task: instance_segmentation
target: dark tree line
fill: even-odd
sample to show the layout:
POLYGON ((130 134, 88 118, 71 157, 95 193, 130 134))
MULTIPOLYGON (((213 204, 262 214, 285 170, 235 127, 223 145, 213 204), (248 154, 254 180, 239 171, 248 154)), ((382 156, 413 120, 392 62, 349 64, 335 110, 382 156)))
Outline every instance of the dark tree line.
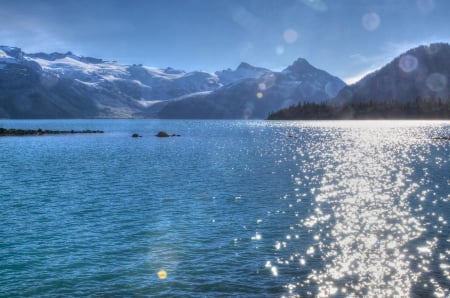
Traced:
POLYGON ((350 103, 339 105, 333 105, 325 103, 302 103, 271 113, 268 117, 269 120, 343 120, 386 119, 450 119, 450 98, 445 100, 441 99, 417 97, 415 100, 407 102, 396 102, 392 101, 378 102, 366 102, 350 103))

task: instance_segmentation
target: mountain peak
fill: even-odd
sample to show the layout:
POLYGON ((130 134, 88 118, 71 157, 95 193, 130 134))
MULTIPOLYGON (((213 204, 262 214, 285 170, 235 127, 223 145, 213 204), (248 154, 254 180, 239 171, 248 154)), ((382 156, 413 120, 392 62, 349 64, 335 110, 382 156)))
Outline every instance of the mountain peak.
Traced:
POLYGON ((242 69, 254 69, 257 68, 253 66, 248 63, 244 62, 241 62, 237 68, 237 70, 242 69))
POLYGON ((4 52, 10 56, 14 58, 19 59, 23 56, 23 54, 21 50, 21 48, 16 47, 4 46, 0 46, 0 50, 4 52))
POLYGON ((305 59, 300 57, 292 63, 294 64, 292 65, 300 65, 305 64, 309 65, 309 62, 305 59))
POLYGON ((100 59, 82 56, 71 52, 60 52, 27 54, 16 48, 2 47, 0 51, 0 77, 5 80, 0 85, 0 94, 13 100, 0 103, 0 114, 4 117, 30 118, 49 117, 147 117, 218 118, 263 118, 271 111, 302 101, 322 101, 332 96, 343 83, 324 72, 311 66, 305 59, 298 59, 290 68, 294 71, 284 74, 243 62, 238 64, 237 68, 218 71, 214 74, 198 71, 188 72, 171 68, 160 68, 137 65, 123 65, 116 62, 104 62, 100 59), (293 72, 302 68, 307 70, 303 72, 293 72), (19 58, 14 58, 11 52, 15 52, 19 58), (5 64, 16 64, 15 68, 5 64))
POLYGON ((61 53, 57 52, 49 53, 51 54, 41 52, 37 53, 29 54, 25 54, 28 56, 32 58, 36 58, 43 59, 49 61, 53 61, 63 59, 68 57, 77 60, 81 62, 92 64, 97 64, 102 63, 105 61, 104 60, 96 58, 90 57, 79 56, 70 51, 65 52, 67 53, 61 53))
POLYGON ((65 53, 54 52, 49 54, 48 53, 38 52, 40 53, 26 54, 30 57, 34 58, 38 58, 50 61, 53 61, 65 58, 69 56, 73 56, 73 53, 69 51, 65 53))
POLYGON ((21 51, 21 49, 17 47, 12 47, 8 46, 0 45, 0 50, 2 50, 6 52, 13 51, 21 51))
POLYGON ((291 72, 298 73, 307 72, 315 69, 306 59, 302 58, 298 58, 297 60, 292 63, 294 64, 292 64, 285 69, 284 72, 291 72))

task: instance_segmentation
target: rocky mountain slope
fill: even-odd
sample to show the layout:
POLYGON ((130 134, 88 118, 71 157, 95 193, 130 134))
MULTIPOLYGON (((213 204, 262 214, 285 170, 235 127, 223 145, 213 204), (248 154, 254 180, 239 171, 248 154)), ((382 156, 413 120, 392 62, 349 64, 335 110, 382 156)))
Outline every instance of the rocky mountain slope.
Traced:
POLYGON ((39 118, 43 117, 52 118, 83 117, 135 117, 149 106, 157 102, 197 92, 214 90, 220 87, 217 76, 204 72, 185 72, 170 68, 160 69, 137 65, 129 66, 94 58, 76 56, 69 52, 65 54, 57 53, 47 54, 43 53, 33 54, 25 54, 19 48, 0 47, 0 117, 19 118, 39 118))
MULTIPOLYGON (((168 102, 166 106, 162 108, 158 115, 163 118, 266 118, 270 112, 302 102, 322 102, 336 95, 339 90, 345 86, 344 82, 322 70, 317 69, 303 59, 299 59, 281 72, 273 72, 245 64, 246 72, 253 74, 258 74, 251 77, 245 78, 226 85, 214 92, 203 94, 196 94, 180 100, 168 102)), ((241 65, 236 71, 240 71, 241 65)))
POLYGON ((77 56, 70 52, 64 53, 43 53, 29 54, 22 52, 19 48, 0 46, 0 118, 66 118, 107 117, 118 118, 141 117, 176 118, 264 118, 271 111, 303 101, 320 102, 334 96, 345 84, 341 80, 313 67, 305 59, 300 59, 282 72, 276 72, 242 63, 237 69, 218 71, 213 74, 201 71, 187 72, 170 68, 163 69, 138 65, 126 65, 95 58, 77 56))
POLYGON ((432 98, 439 99, 448 99, 450 94, 449 82, 450 76, 450 45, 446 43, 436 43, 426 46, 420 46, 404 53, 385 66, 375 72, 370 74, 355 84, 343 88, 335 98, 330 101, 334 104, 339 104, 365 102, 403 102, 414 101, 419 98, 426 99, 432 98))

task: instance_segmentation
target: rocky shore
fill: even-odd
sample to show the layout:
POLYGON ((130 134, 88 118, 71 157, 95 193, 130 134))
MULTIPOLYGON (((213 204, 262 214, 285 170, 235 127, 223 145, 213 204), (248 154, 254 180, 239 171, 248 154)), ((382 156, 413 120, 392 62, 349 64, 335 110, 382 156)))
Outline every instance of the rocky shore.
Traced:
POLYGON ((34 136, 47 135, 70 134, 85 134, 104 133, 104 131, 98 130, 46 130, 40 129, 40 128, 36 130, 28 129, 10 129, 0 128, 0 136, 34 136))

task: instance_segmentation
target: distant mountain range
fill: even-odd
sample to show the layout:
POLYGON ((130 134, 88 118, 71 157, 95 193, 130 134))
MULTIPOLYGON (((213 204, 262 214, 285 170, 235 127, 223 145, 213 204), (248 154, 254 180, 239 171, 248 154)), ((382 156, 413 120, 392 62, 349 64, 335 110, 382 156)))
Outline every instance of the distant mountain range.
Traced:
POLYGON ((281 72, 274 72, 266 69, 258 68, 242 63, 235 71, 215 72, 221 79, 226 73, 226 77, 240 78, 233 81, 210 93, 198 94, 193 94, 182 100, 170 101, 158 114, 163 118, 266 118, 270 112, 302 102, 320 102, 332 98, 345 84, 342 80, 312 66, 305 59, 299 59, 290 66, 281 72), (252 76, 241 76, 245 73, 252 76))
POLYGON ((13 118, 74 118, 97 117, 138 117, 147 112, 150 106, 156 103, 189 94, 215 90, 221 86, 217 76, 204 72, 185 72, 170 68, 160 69, 137 65, 129 66, 94 58, 77 56, 69 52, 64 54, 58 53, 47 54, 43 53, 33 54, 27 54, 16 48, 2 46, 0 50, 0 117, 13 118))
MULTIPOLYGON (((171 68, 162 69, 140 65, 127 65, 95 58, 78 56, 71 53, 42 53, 28 54, 15 47, 0 46, 0 118, 195 118, 199 119, 214 118, 228 119, 266 118, 269 113, 288 107, 301 106, 305 103, 320 104, 326 103, 330 106, 339 106, 372 103, 378 104, 387 103, 403 104, 425 100, 450 100, 450 45, 446 43, 437 43, 411 49, 380 69, 370 74, 355 84, 348 86, 340 79, 316 68, 301 58, 285 69, 278 72, 242 63, 234 70, 228 69, 211 73, 200 71, 188 72, 171 68)), ((307 115, 313 119, 315 115, 307 115)))
POLYGON ((70 52, 64 53, 42 53, 28 54, 15 47, 0 46, 0 118, 97 118, 101 117, 122 118, 266 118, 269 112, 303 101, 320 102, 334 97, 345 84, 340 79, 313 67, 305 59, 299 59, 283 71, 276 72, 242 63, 235 70, 231 69, 209 73, 201 71, 187 72, 170 68, 163 69, 138 65, 125 65, 96 58, 77 56, 70 52))

